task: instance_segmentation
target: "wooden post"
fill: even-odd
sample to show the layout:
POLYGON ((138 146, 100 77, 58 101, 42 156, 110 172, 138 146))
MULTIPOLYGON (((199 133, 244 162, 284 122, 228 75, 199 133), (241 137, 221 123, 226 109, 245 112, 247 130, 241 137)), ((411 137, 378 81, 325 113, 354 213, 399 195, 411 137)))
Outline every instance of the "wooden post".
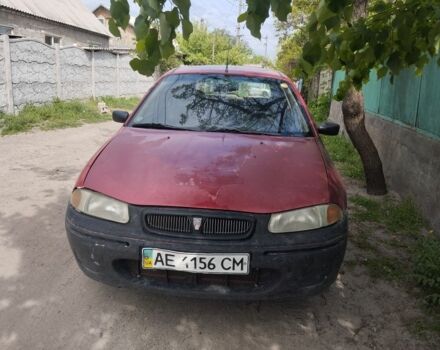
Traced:
POLYGON ((57 93, 57 97, 58 99, 62 99, 61 93, 62 94, 61 80, 61 76, 60 57, 60 48, 59 44, 56 44, 55 47, 55 52, 56 72, 56 79, 57 93))
POLYGON ((5 79, 6 101, 6 112, 9 114, 13 114, 14 112, 13 89, 12 82, 11 57, 10 54, 10 50, 9 35, 2 35, 3 43, 4 64, 5 74, 5 79))
POLYGON ((93 49, 92 48, 91 54, 92 52, 92 62, 91 66, 92 72, 92 97, 94 101, 96 99, 95 82, 95 53, 93 49))

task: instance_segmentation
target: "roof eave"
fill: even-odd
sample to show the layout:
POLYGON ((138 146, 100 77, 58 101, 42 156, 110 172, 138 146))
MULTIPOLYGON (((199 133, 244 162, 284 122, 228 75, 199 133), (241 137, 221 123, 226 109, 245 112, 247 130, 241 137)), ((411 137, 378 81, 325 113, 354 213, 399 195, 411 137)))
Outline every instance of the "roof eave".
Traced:
POLYGON ((50 19, 45 17, 34 15, 34 14, 23 11, 4 5, 0 4, 0 8, 3 8, 8 10, 9 11, 13 12, 17 12, 23 15, 32 17, 40 19, 46 21, 59 24, 67 27, 72 28, 78 29, 86 32, 96 34, 94 35, 99 35, 105 37, 110 38, 113 36, 106 34, 102 33, 76 26, 62 22, 50 19))

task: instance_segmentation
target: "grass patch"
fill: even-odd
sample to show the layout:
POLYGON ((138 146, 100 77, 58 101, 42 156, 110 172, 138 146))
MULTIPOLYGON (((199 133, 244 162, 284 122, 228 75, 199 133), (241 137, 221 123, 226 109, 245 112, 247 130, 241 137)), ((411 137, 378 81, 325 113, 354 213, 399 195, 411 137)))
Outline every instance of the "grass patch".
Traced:
POLYGON ((108 107, 112 109, 116 109, 127 110, 131 111, 132 110, 136 107, 140 100, 140 98, 136 97, 119 98, 115 97, 107 96, 109 97, 103 97, 99 99, 105 102, 108 107))
MULTIPOLYGON (((343 175, 352 178, 360 180, 365 180, 362 163, 359 155, 353 146, 350 140, 343 136, 323 136, 321 138, 332 159, 336 164, 343 175)), ((310 111, 315 121, 319 124, 327 120, 329 113, 331 103, 331 99, 330 95, 323 95, 314 101, 311 101, 308 105, 310 111)))
POLYGON ((355 244, 356 246, 364 251, 368 251, 374 253, 378 250, 377 249, 376 246, 372 244, 369 240, 369 236, 362 230, 357 230, 356 234, 354 235, 350 235, 350 238, 351 242, 355 244))
POLYGON ((323 144, 324 142, 325 147, 329 153, 331 158, 336 164, 338 168, 344 176, 360 180, 364 180, 364 175, 363 168, 360 157, 350 141, 343 136, 322 136, 323 144))
POLYGON ((379 255, 373 258, 369 258, 364 261, 363 264, 368 270, 369 274, 372 278, 382 278, 387 280, 391 280, 400 281, 404 279, 406 275, 406 271, 405 267, 399 259, 391 257, 379 255))
POLYGON ((425 339, 429 339, 431 334, 434 333, 440 334, 440 316, 433 314, 427 317, 419 318, 413 321, 407 325, 410 331, 418 337, 425 339))
POLYGON ((414 275, 417 282, 424 292, 424 301, 429 306, 436 307, 440 312, 440 240, 432 235, 419 239, 413 250, 414 270, 414 275))
POLYGON ((426 235, 427 224, 415 205, 410 199, 396 201, 389 197, 374 199, 357 195, 351 197, 350 201, 355 204, 352 216, 359 228, 355 233, 350 235, 351 242, 363 250, 364 259, 360 263, 365 267, 372 278, 381 278, 394 281, 406 286, 413 290, 418 290, 414 294, 420 301, 426 313, 426 316, 407 325, 414 334, 425 337, 432 333, 440 335, 440 240, 431 231, 426 235), (380 239, 372 233, 380 227, 380 239), (388 248, 384 250, 384 243, 388 248), (389 249, 393 249, 392 253, 389 249))
POLYGON ((363 196, 357 195, 351 197, 351 202, 357 205, 357 211, 356 209, 352 217, 360 222, 365 221, 374 222, 383 225, 390 233, 402 233, 410 235, 418 235, 421 229, 426 228, 426 222, 415 206, 412 200, 408 198, 400 202, 395 201, 387 197, 382 200, 367 198, 363 196))
MULTIPOLYGON (((28 131, 34 128, 45 130, 70 127, 76 127, 86 123, 93 123, 111 120, 110 114, 102 114, 98 112, 97 105, 97 101, 90 100, 82 101, 75 100, 65 101, 55 100, 54 102, 38 106, 34 105, 27 105, 16 115, 0 114, 0 129, 2 135, 8 135, 28 131)), ((115 109, 117 108, 130 110, 140 100, 137 98, 108 98, 106 97, 101 99, 107 104, 110 109, 115 109)))

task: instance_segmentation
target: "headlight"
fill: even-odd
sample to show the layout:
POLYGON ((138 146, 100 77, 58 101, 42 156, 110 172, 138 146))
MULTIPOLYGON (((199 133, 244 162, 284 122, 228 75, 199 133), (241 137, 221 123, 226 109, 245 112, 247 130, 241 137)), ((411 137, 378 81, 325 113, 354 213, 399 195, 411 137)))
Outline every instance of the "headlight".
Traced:
POLYGON ((125 203, 90 190, 82 189, 75 189, 72 193, 70 202, 77 211, 96 217, 120 223, 127 223, 129 219, 128 205, 125 203))
POLYGON ((279 233, 303 231, 314 229, 331 225, 342 219, 343 215, 342 210, 336 204, 328 204, 324 205, 320 205, 312 207, 304 208, 287 212, 272 214, 270 219, 268 228, 271 233, 279 233))

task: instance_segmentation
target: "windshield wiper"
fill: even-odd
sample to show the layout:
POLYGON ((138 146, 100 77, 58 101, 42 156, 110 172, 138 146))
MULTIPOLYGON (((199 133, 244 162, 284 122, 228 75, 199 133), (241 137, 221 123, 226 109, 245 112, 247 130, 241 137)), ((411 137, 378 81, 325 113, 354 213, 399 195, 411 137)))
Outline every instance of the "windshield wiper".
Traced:
POLYGON ((239 129, 231 128, 210 128, 203 131, 211 132, 230 133, 248 134, 261 135, 268 135, 275 136, 273 135, 278 135, 280 134, 265 132, 251 131, 239 129))
POLYGON ((131 127, 140 128, 162 129, 167 130, 187 130, 192 131, 192 129, 186 128, 176 127, 176 126, 158 123, 134 123, 136 124, 132 124, 131 127))

